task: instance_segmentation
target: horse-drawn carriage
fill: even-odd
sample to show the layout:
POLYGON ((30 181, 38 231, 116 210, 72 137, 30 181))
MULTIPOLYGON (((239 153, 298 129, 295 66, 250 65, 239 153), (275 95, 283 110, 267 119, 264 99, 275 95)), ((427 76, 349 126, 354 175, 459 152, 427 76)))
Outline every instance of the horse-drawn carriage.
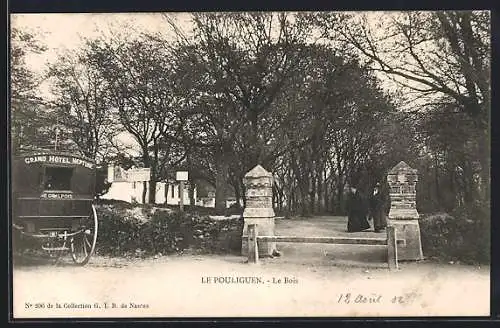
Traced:
POLYGON ((88 262, 94 251, 97 239, 98 222, 96 210, 93 204, 96 177, 95 164, 89 159, 68 153, 43 151, 22 154, 13 159, 12 172, 12 216, 13 236, 18 238, 17 243, 24 241, 34 242, 44 250, 52 254, 64 254, 70 252, 75 263, 83 265, 88 262))

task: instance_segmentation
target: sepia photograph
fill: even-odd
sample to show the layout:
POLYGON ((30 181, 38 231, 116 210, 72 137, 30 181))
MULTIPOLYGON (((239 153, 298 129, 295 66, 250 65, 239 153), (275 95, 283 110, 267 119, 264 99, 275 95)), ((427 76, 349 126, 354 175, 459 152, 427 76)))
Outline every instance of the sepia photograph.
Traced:
POLYGON ((490 202, 491 20, 489 11, 326 11, 55 13, 10 14, 10 233, 12 268, 12 319, 96 318, 441 317, 490 316, 490 202))

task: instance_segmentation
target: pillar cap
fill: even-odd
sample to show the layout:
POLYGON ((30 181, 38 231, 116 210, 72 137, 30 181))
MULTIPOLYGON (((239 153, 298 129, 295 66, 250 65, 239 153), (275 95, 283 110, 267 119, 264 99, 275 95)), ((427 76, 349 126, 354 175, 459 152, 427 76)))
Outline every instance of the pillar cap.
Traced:
POLYGON ((412 168, 406 163, 404 161, 400 161, 397 165, 392 168, 388 173, 391 174, 396 174, 403 171, 403 172, 414 173, 414 174, 417 173, 417 170, 412 168))
POLYGON ((257 165, 251 170, 245 174, 245 175, 246 178, 251 177, 249 178, 266 177, 272 177, 272 174, 264 169, 261 165, 257 165))

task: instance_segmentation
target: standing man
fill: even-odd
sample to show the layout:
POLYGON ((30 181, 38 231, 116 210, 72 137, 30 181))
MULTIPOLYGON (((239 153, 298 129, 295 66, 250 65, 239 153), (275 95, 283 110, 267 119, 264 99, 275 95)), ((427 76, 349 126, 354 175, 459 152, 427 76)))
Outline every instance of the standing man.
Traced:
POLYGON ((374 232, 381 232, 387 226, 386 219, 386 204, 387 200, 384 193, 382 192, 380 187, 380 183, 377 183, 370 198, 370 203, 369 201, 370 209, 370 214, 373 219, 374 227, 374 232))
POLYGON ((363 231, 370 228, 370 224, 367 220, 367 210, 364 199, 359 191, 355 186, 351 186, 347 201, 348 218, 347 231, 350 232, 358 232, 363 231))

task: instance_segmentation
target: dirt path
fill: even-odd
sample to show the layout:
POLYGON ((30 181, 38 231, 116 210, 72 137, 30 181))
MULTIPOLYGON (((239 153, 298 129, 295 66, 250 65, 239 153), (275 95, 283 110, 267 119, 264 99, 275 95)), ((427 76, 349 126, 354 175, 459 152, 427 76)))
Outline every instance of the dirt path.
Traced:
MULTIPOLYGON (((481 267, 424 262, 416 263, 400 263, 400 271, 388 272, 384 247, 310 244, 283 244, 278 247, 284 254, 278 258, 262 260, 260 265, 247 264, 242 256, 165 256, 154 259, 133 259, 94 257, 86 267, 76 267, 68 262, 57 265, 38 263, 18 263, 13 269, 14 317, 175 317, 328 316, 412 316, 489 315, 490 291, 489 267, 481 267)), ((277 223, 278 233, 284 235, 329 235, 342 232, 342 221, 319 217, 316 222, 281 221, 277 223)))

